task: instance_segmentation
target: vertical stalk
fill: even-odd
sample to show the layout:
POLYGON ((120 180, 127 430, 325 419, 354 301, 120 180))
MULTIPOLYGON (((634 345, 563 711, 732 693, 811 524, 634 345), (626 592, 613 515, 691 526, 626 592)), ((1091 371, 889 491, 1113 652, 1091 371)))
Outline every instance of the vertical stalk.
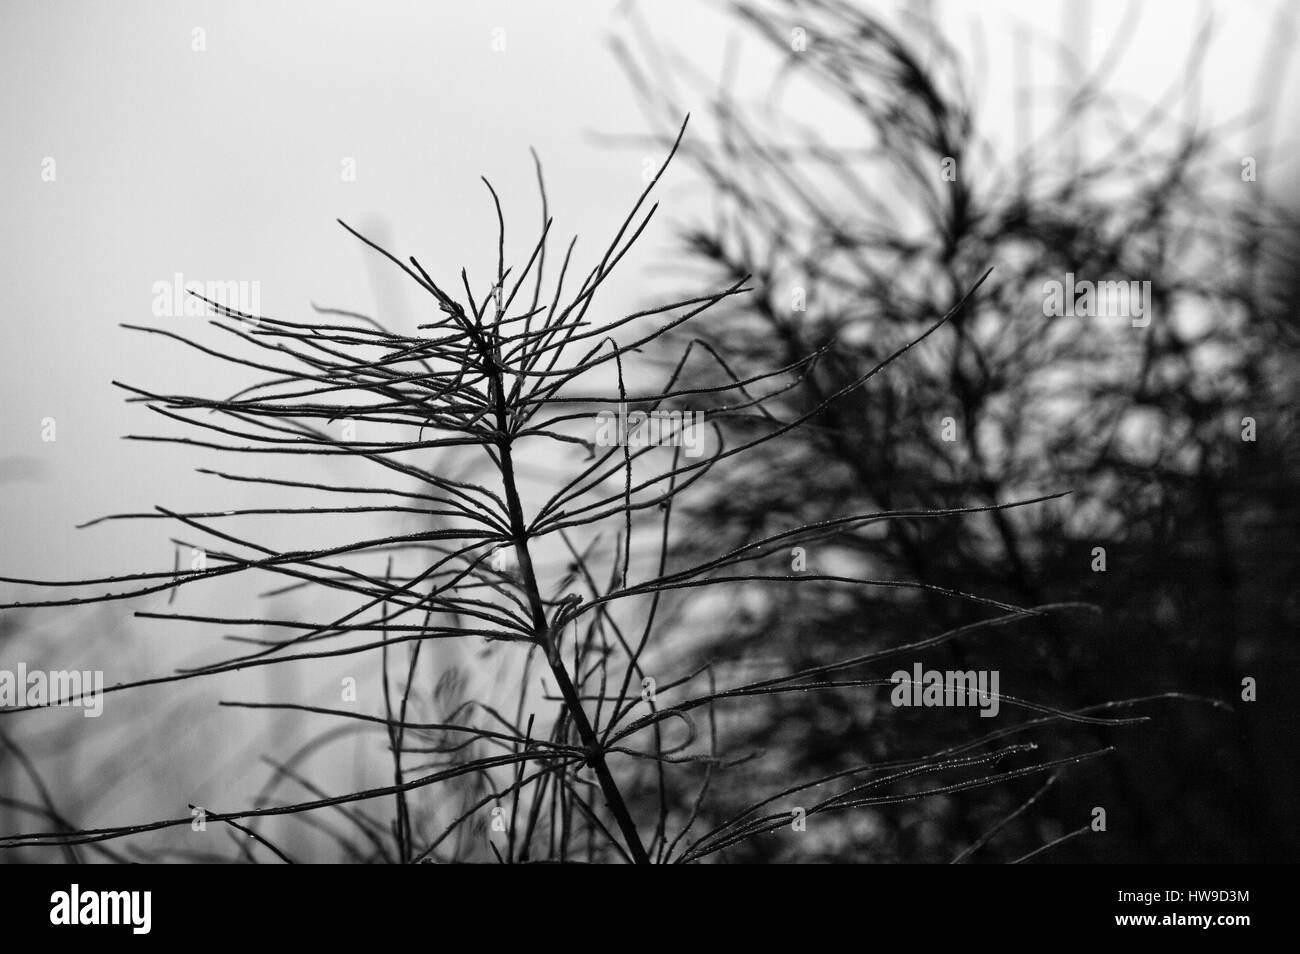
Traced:
POLYGON ((634 863, 649 864, 650 860, 626 804, 608 766, 600 741, 583 708, 577 692, 559 654, 555 651, 528 544, 528 536, 517 488, 512 457, 509 423, 501 372, 494 355, 489 352, 480 345, 489 374, 494 398, 501 472, 512 536, 531 613, 535 640, 542 649, 565 702, 570 711, 575 729, 588 753, 588 762, 594 770, 608 808, 615 819, 634 863))

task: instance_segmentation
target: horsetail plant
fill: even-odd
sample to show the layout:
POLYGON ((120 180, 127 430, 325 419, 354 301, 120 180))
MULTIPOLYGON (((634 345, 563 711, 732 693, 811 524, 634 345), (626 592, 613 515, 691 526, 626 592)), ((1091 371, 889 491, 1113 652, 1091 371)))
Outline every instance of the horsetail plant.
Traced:
MULTIPOLYGON (((403 260, 344 224, 352 235, 396 266, 428 297, 437 318, 404 336, 357 312, 319 308, 314 320, 290 321, 246 313, 209 299, 212 323, 248 353, 209 348, 169 330, 138 327, 269 377, 224 399, 153 392, 120 384, 138 402, 171 421, 202 429, 205 437, 149 437, 229 454, 342 456, 367 462, 388 481, 372 487, 205 470, 214 476, 343 501, 329 506, 113 515, 112 519, 161 518, 204 538, 209 566, 62 582, 2 578, 5 583, 37 587, 109 588, 91 595, 10 602, 7 610, 128 600, 228 577, 268 574, 287 590, 319 590, 350 601, 348 610, 325 621, 140 612, 136 616, 288 634, 271 639, 240 637, 241 653, 200 667, 107 686, 111 694, 245 670, 359 656, 379 661, 384 705, 378 714, 293 703, 229 702, 225 705, 303 712, 386 734, 391 783, 330 795, 283 762, 255 805, 205 816, 243 834, 239 857, 294 859, 260 827, 269 819, 342 814, 371 847, 351 852, 357 860, 454 861, 493 854, 499 860, 690 862, 708 859, 743 841, 801 818, 978 787, 1058 768, 1108 749, 1054 761, 1023 761, 1033 744, 999 744, 1013 729, 920 758, 861 765, 758 795, 747 810, 705 832, 693 832, 716 775, 747 754, 719 750, 718 719, 750 697, 854 687, 870 694, 892 683, 869 672, 882 659, 1054 609, 1025 608, 929 584, 788 570, 789 549, 875 522, 940 518, 1042 502, 1058 495, 978 508, 850 514, 763 535, 709 559, 670 567, 673 504, 716 465, 805 426, 964 309, 984 278, 924 332, 807 411, 783 420, 767 406, 810 374, 832 345, 785 366, 738 378, 718 351, 700 339, 680 339, 681 327, 746 289, 747 275, 716 291, 604 320, 595 299, 655 215, 647 201, 683 141, 685 122, 666 158, 577 290, 565 291, 575 248, 571 241, 548 295, 545 272, 551 227, 540 164, 537 169, 544 225, 521 269, 507 268, 502 204, 486 179, 499 226, 496 276, 478 295, 463 268, 457 289, 413 257, 403 260), (657 621, 684 608, 694 592, 758 581, 770 586, 889 587, 962 600, 994 614, 918 642, 721 688, 711 667, 655 681, 648 663, 669 672, 674 647, 656 642, 657 621), (417 523, 399 534, 369 535, 329 547, 284 549, 214 525, 217 518, 377 514, 417 523), (511 690, 512 708, 472 698, 422 721, 415 712, 439 702, 439 680, 420 669, 421 649, 444 640, 479 641, 511 690), (628 385, 624 365, 664 341, 685 341, 662 385, 644 392, 628 385), (636 424, 609 440, 593 439, 593 422, 612 407, 664 423, 656 441, 640 441, 636 424), (572 470, 534 504, 523 473, 543 452, 557 452, 572 470), (669 810, 668 787, 683 784, 685 768, 704 771, 689 814, 669 810), (285 779, 300 783, 312 798, 274 802, 268 793, 285 779), (717 384, 678 384, 691 361, 709 368, 717 384), (649 771, 658 804, 630 801, 628 794, 649 771), (685 456, 686 430, 705 424, 707 449, 685 456), (744 438, 730 445, 718 421, 744 420, 744 438), (388 824, 360 810, 366 801, 392 804, 388 824), (449 453, 468 466, 460 475, 427 459, 449 453), (371 440, 334 432, 340 420, 354 422, 371 440), (390 653, 406 652, 396 685, 390 678, 390 653), (501 837, 475 842, 489 815, 501 837), (538 668, 546 691, 532 688, 538 668)), ((23 832, 0 839, 5 849, 84 846, 120 861, 106 843, 192 823, 190 813, 105 827, 23 832)), ((1040 713, 1041 721, 1135 722, 1050 709, 1004 695, 1000 702, 1040 713)), ((33 705, 0 709, 11 719, 33 705)))

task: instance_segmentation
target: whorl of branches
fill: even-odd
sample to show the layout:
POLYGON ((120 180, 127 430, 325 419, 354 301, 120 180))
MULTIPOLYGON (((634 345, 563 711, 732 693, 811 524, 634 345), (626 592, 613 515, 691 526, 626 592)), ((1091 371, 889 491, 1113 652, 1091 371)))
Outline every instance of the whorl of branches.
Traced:
MULTIPOLYGON (((366 835, 373 858, 406 862, 457 859, 449 837, 503 803, 512 805, 504 847, 490 843, 501 860, 697 861, 788 823, 795 794, 808 815, 878 805, 1040 773, 1100 752, 1054 761, 1025 760, 1033 745, 1001 742, 1013 728, 919 759, 859 766, 756 795, 748 809, 704 832, 693 831, 712 778, 738 755, 718 750, 717 712, 751 697, 889 685, 870 669, 884 658, 1056 608, 1026 608, 918 582, 772 571, 764 556, 873 521, 930 519, 1036 503, 1051 497, 979 508, 856 513, 769 533, 690 565, 669 567, 672 504, 716 465, 800 428, 897 360, 964 309, 983 277, 925 330, 810 408, 783 418, 767 407, 809 374, 830 349, 739 379, 706 343, 688 340, 666 382, 650 393, 628 394, 622 362, 746 288, 744 276, 718 291, 602 321, 595 299, 655 215, 649 197, 686 131, 684 123, 671 152, 589 272, 571 289, 572 242, 547 293, 551 220, 538 166, 544 225, 522 268, 506 266, 504 216, 489 183, 500 229, 497 268, 489 287, 476 294, 464 269, 456 287, 412 256, 404 260, 343 225, 426 293, 438 318, 403 336, 360 314, 327 308, 306 322, 249 315, 211 300, 212 323, 241 350, 212 349, 166 329, 137 327, 267 377, 225 398, 156 393, 120 384, 134 400, 199 435, 146 437, 234 455, 342 455, 367 461, 381 482, 364 487, 208 470, 222 478, 281 488, 337 505, 115 515, 108 519, 165 518, 186 535, 201 535, 211 567, 197 571, 157 570, 62 582, 5 577, 2 582, 78 594, 7 603, 8 610, 129 600, 229 577, 267 574, 286 588, 320 588, 352 602, 348 612, 323 621, 149 613, 138 616, 287 633, 277 640, 243 639, 244 651, 205 666, 108 686, 110 694, 244 670, 358 655, 382 658, 384 709, 371 714, 290 703, 225 704, 303 711, 386 733, 393 766, 392 783, 334 796, 310 787, 287 763, 277 770, 315 792, 309 799, 208 813, 248 838, 241 851, 292 859, 257 828, 269 817, 341 812, 366 835), (755 682, 719 687, 708 667, 660 681, 656 697, 639 693, 662 604, 682 591, 758 581, 771 586, 919 588, 996 612, 979 621, 905 645, 755 682), (420 652, 427 640, 496 642, 524 657, 515 714, 472 701, 432 722, 412 719, 413 698, 433 691, 417 677, 420 652), (590 439, 591 409, 635 404, 649 411, 696 401, 711 431, 706 454, 684 460, 680 446, 599 446, 590 439), (365 535, 322 549, 275 549, 216 520, 284 514, 308 519, 357 513, 404 516, 415 525, 407 533, 365 535), (521 493, 520 462, 544 442, 579 460, 540 506, 528 508, 521 493), (478 788, 461 813, 433 824, 412 802, 431 788, 473 779, 478 788), (670 818, 663 793, 686 762, 706 766, 691 814, 670 818), (654 772, 661 795, 658 818, 635 818, 620 780, 642 771, 654 772), (437 448, 476 456, 489 478, 457 479, 427 462, 437 448), (642 527, 658 541, 657 570, 636 578, 631 541, 642 527), (535 551, 557 539, 570 553, 569 573, 547 580, 535 551), (719 384, 684 387, 678 380, 692 359, 711 368, 719 384), (535 699, 527 685, 535 659, 559 693, 535 699), (740 415, 750 421, 745 439, 729 445, 717 420, 740 415), (617 541, 603 571, 597 564, 595 535, 608 527, 617 541), (389 685, 389 653, 407 652, 405 684, 389 685), (379 824, 357 806, 391 799, 392 823, 379 824), (331 423, 354 420, 372 440, 339 437, 331 423), (499 567, 492 558, 503 547, 514 551, 518 570, 499 567), (396 574, 394 560, 418 559, 418 573, 396 574), (439 756, 432 766, 411 767, 415 752, 439 756)), ((110 827, 78 828, 70 824, 0 838, 2 848, 87 846, 116 858, 106 842, 191 823, 189 814, 110 827)), ((1002 697, 1047 721, 1132 722, 1002 697)))

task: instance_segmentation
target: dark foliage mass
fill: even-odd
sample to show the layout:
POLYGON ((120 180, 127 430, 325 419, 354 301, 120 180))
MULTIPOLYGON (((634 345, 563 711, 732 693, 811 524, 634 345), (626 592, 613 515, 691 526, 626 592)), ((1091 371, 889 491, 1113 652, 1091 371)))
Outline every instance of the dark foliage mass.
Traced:
MULTIPOLYGON (((947 860, 955 845, 982 845, 986 826, 1017 813, 976 859, 1013 859, 1107 806, 1108 834, 1063 845, 1056 858, 1105 861, 1276 860, 1296 857, 1295 766, 1284 754, 1297 726, 1290 688, 1295 673, 1297 488, 1295 221, 1268 203, 1210 132, 1182 121, 1176 100, 1153 107, 1129 128, 1105 92, 1109 58, 1067 98, 1051 131, 999 166, 982 138, 961 59, 925 20, 897 29, 848 3, 814 1, 738 6, 735 15, 787 63, 768 103, 747 107, 720 91, 713 96, 713 142, 692 139, 684 154, 718 196, 716 215, 685 230, 690 257, 714 277, 748 274, 755 293, 723 305, 699 333, 730 360, 737 374, 834 349, 781 401, 779 414, 806 411, 950 307, 984 268, 994 268, 978 295, 897 373, 875 377, 814 419, 797 437, 714 479, 707 500, 691 512, 695 540, 734 539, 849 509, 922 510, 987 506, 1036 493, 1071 492, 1051 505, 848 529, 807 552, 809 566, 848 565, 1026 605, 1079 601, 1091 609, 1023 620, 925 653, 927 667, 1000 669, 1005 693, 1031 685, 1034 699, 1066 709, 1177 692, 1235 703, 1233 713, 1189 700, 1134 703, 1153 722, 1123 729, 1051 725, 1029 735, 1055 756, 1112 742, 1116 753, 1036 795, 1036 779, 969 796, 907 806, 821 839, 754 842, 752 856, 947 860), (1044 283, 1069 273, 1098 280, 1149 280, 1153 303, 1150 324, 1119 318, 1044 317, 1044 283), (780 104, 784 86, 808 80, 846 116, 832 144, 780 104), (1245 677, 1274 688, 1253 703, 1240 701, 1245 677), (1084 129, 1105 130, 1095 156, 1078 147, 1084 129)), ((971 621, 971 608, 949 601, 881 593, 773 595, 757 589, 743 610, 723 621, 702 654, 739 665, 756 656, 799 668, 846 651, 894 646, 971 621)), ((765 718, 736 724, 737 739, 781 753, 752 771, 781 775, 792 760, 808 771, 932 748, 961 727, 924 709, 898 715, 841 693, 769 699, 765 718)), ((653 39, 640 30, 620 50, 655 123, 677 109, 653 39)), ((1191 95, 1202 47, 1190 52, 1184 94, 1191 95)))

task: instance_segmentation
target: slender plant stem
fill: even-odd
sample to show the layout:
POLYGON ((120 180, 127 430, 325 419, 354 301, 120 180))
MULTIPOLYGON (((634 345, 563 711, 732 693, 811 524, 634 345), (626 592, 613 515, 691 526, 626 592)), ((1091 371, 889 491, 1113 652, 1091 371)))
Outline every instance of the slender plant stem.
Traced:
POLYGON ((609 809, 617 823, 633 861, 639 864, 649 864, 650 860, 624 799, 610 771, 598 737, 586 714, 570 677, 554 645, 528 545, 527 525, 524 520, 514 471, 504 389, 499 368, 491 355, 486 355, 495 399, 497 426, 499 434, 500 465, 511 531, 524 588, 530 605, 535 639, 541 647, 572 717, 575 729, 588 753, 588 762, 593 768, 609 809))

